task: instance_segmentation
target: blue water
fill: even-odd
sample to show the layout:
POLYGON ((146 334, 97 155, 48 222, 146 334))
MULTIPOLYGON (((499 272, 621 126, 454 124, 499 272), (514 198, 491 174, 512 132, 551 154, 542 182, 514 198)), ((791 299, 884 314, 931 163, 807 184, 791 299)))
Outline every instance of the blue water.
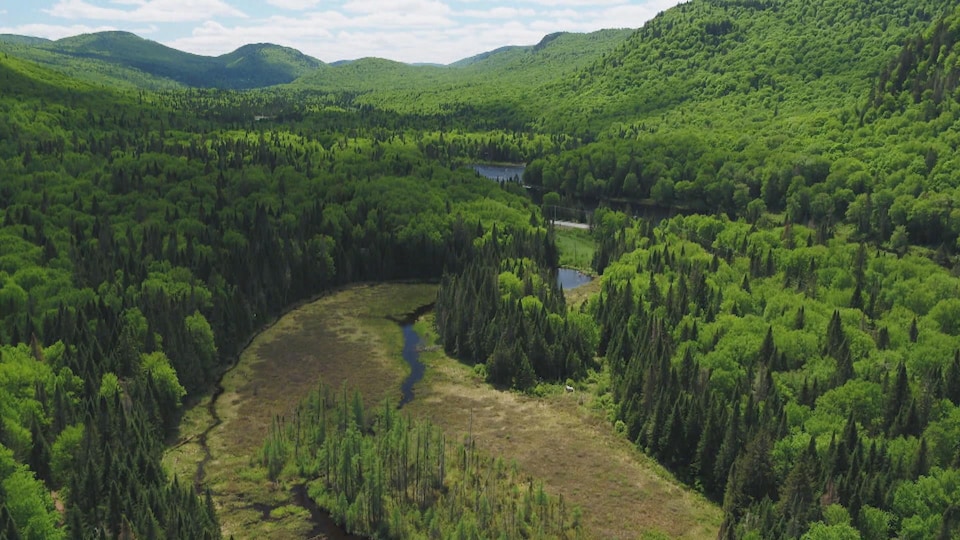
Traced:
POLYGON ((489 165, 476 164, 472 166, 476 172, 481 175, 492 180, 501 181, 512 181, 521 182, 525 168, 524 166, 511 166, 489 165))
POLYGON ((568 290, 576 288, 591 282, 593 278, 589 275, 573 269, 567 268, 560 268, 558 271, 558 283, 562 290, 568 290))
POLYGON ((404 338, 404 344, 402 352, 403 359, 407 362, 411 369, 410 373, 401 385, 401 390, 402 396, 398 407, 402 407, 414 399, 414 385, 423 378, 425 371, 425 366, 419 359, 420 353, 418 349, 421 343, 420 336, 413 330, 413 324, 405 324, 401 326, 404 338))

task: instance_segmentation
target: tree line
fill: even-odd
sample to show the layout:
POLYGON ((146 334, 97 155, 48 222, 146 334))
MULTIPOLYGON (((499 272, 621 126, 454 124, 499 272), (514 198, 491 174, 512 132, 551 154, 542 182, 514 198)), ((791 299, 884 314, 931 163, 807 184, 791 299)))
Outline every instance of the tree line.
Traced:
POLYGON ((533 233, 517 230, 502 231, 494 225, 488 232, 478 231, 482 242, 475 253, 460 271, 447 271, 441 280, 436 306, 436 324, 445 352, 477 366, 490 383, 530 391, 540 380, 559 382, 583 377, 594 364, 597 337, 596 326, 587 315, 568 309, 557 281, 558 253, 551 232, 541 229, 533 233))

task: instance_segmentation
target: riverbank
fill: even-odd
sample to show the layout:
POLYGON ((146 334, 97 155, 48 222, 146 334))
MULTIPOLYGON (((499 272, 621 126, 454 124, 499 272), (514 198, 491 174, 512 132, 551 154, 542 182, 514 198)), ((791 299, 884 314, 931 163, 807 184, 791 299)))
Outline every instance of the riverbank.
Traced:
POLYGON ((292 486, 281 486, 268 481, 264 469, 252 466, 275 416, 289 415, 299 403, 321 380, 335 388, 345 383, 360 390, 369 405, 387 399, 398 401, 406 367, 399 356, 404 340, 394 320, 435 299, 436 285, 405 284, 357 286, 329 295, 292 311, 256 337, 241 355, 236 367, 226 373, 222 381, 223 391, 212 404, 209 396, 185 412, 178 439, 183 442, 169 449, 163 460, 168 469, 182 479, 190 478, 211 489, 225 538, 289 539, 310 537, 315 528, 309 509, 297 504, 292 486))

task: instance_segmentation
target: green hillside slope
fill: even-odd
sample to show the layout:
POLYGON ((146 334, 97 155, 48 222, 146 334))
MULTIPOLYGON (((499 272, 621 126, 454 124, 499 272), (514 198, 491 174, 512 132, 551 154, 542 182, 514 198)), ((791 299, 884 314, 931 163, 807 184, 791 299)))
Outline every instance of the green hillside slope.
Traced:
POLYGON ((658 15, 612 53, 579 74, 575 80, 555 83, 544 88, 542 93, 552 97, 544 122, 563 119, 570 125, 586 123, 598 129, 611 122, 653 115, 682 106, 714 111, 716 106, 736 99, 742 108, 753 107, 772 108, 770 98, 780 105, 780 111, 800 112, 842 105, 861 98, 880 68, 907 36, 919 31, 953 4, 940 0, 876 0, 854 3, 843 0, 811 3, 794 0, 693 0, 658 15))

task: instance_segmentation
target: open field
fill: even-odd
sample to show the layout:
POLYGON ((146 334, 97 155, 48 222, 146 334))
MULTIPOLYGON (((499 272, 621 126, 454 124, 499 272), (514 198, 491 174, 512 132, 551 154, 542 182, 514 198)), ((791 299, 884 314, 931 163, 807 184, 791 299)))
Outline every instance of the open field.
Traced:
POLYGON ((560 254, 560 265, 588 272, 591 268, 591 263, 595 249, 595 243, 589 230, 572 228, 556 227, 555 232, 556 243, 560 254))
MULTIPOLYGON (((582 507, 586 533, 591 538, 633 538, 661 534, 676 538, 715 538, 722 518, 720 510, 699 495, 681 486, 661 467, 638 451, 623 437, 614 433, 611 427, 591 405, 592 394, 580 392, 567 393, 558 385, 554 393, 540 398, 496 390, 475 377, 474 371, 440 352, 424 353, 421 358, 427 365, 426 383, 408 409, 413 415, 428 418, 452 435, 464 436, 470 433, 484 452, 515 460, 523 471, 535 478, 541 479, 550 493, 563 495, 568 503, 582 507)), ((417 329, 423 335, 430 325, 423 322, 417 329)))
MULTIPOLYGON (((407 371, 400 358, 403 334, 387 316, 398 317, 434 300, 435 285, 397 285, 355 286, 292 311, 255 339, 223 381, 223 392, 212 409, 221 421, 206 437, 210 456, 204 467, 204 482, 213 492, 226 538, 303 538, 311 528, 302 509, 293 506, 288 486, 277 486, 267 480, 261 467, 250 467, 275 415, 288 414, 319 381, 336 388, 344 384, 360 389, 368 403, 400 398, 399 384, 407 371)), ((649 534, 685 538, 714 538, 721 519, 720 510, 675 482, 658 466, 638 452, 591 407, 591 394, 558 392, 539 399, 494 389, 475 378, 471 369, 435 350, 420 356, 427 365, 427 377, 416 386, 416 399, 403 409, 416 417, 428 418, 459 439, 471 432, 483 452, 514 460, 525 474, 543 481, 549 491, 582 508, 585 530, 589 538, 637 538, 649 534)), ((193 478, 205 454, 198 435, 214 420, 208 400, 188 411, 181 427, 181 444, 170 449, 164 462, 182 478, 193 478)), ((429 340, 432 332, 429 316, 416 325, 418 332, 429 340)))

